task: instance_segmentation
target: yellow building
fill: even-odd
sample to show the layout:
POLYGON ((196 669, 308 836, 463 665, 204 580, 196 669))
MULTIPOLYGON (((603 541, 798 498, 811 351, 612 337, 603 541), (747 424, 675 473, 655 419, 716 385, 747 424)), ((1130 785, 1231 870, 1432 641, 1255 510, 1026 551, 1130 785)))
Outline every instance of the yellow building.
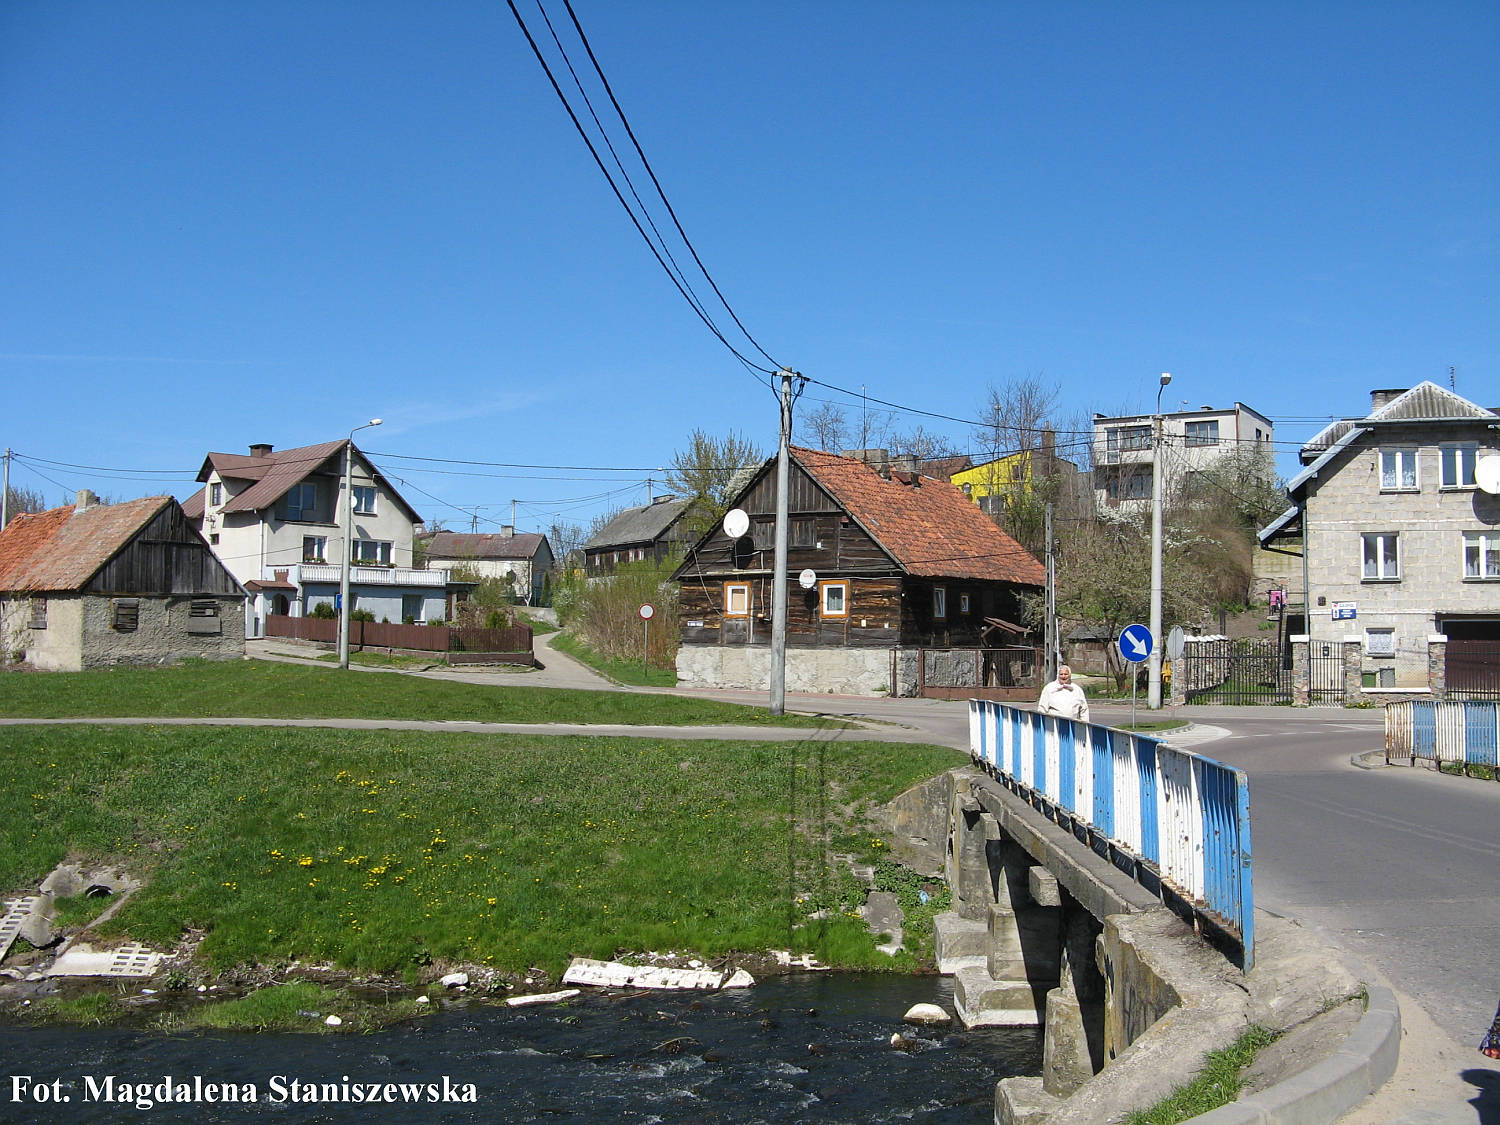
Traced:
POLYGON ((990 515, 1003 508, 1004 497, 1015 493, 1028 491, 1033 473, 1033 462, 1040 454, 1028 451, 1014 453, 973 467, 952 475, 949 481, 990 515))

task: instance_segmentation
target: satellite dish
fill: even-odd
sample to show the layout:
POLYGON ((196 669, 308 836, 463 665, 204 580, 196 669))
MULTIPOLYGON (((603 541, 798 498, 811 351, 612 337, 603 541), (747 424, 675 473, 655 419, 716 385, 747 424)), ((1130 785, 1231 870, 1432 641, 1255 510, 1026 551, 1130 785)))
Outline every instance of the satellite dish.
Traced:
POLYGON ((1479 459, 1475 468, 1475 480, 1478 487, 1483 491, 1490 494, 1500 494, 1500 455, 1490 454, 1479 459))
POLYGON ((750 521, 746 512, 741 509, 736 508, 728 511, 723 520, 723 529, 730 538, 737 539, 743 536, 749 529, 750 521))
POLYGON ((815 571, 808 569, 804 569, 799 576, 799 583, 802 588, 808 590, 813 589, 817 581, 817 577, 815 571))

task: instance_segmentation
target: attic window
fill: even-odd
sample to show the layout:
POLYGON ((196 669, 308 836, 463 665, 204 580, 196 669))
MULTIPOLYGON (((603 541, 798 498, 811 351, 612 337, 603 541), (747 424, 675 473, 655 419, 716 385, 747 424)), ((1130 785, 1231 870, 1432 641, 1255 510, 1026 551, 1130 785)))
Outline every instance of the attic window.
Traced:
POLYGON ((45 598, 32 598, 30 605, 31 611, 29 625, 31 629, 43 630, 47 629, 47 602, 45 598))
POLYGON ((112 628, 119 632, 137 632, 139 621, 139 600, 132 598, 121 598, 112 600, 112 628))

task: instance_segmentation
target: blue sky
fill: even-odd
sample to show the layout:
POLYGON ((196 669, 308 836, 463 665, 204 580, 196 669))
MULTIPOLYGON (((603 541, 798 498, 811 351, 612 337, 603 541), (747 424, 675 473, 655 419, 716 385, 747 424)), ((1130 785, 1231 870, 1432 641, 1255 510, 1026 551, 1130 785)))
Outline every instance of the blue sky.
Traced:
MULTIPOLYGON (((1365 412, 1370 389, 1436 380, 1488 406, 1500 405, 1500 88, 1500 7, 1487 2, 1260 4, 657 2, 575 0, 575 10, 686 231, 742 322, 777 361, 826 383, 958 418, 978 415, 988 386, 1031 374, 1056 381, 1071 409, 1112 413, 1151 409, 1160 371, 1172 371, 1169 406, 1244 402, 1275 420, 1284 457, 1331 416, 1365 412)), ((774 398, 703 326, 646 249, 570 124, 504 2, 11 0, 0 8, 0 378, 10 390, 12 482, 59 502, 82 486, 117 497, 190 492, 205 452, 331 441, 372 416, 386 424, 357 436, 423 515, 461 531, 515 521, 525 531, 646 500, 646 480, 697 427, 775 444, 774 398)), ((926 425, 969 447, 966 427, 902 415, 898 428, 926 425)), ((546 36, 534 0, 517 3, 535 35, 546 36)), ((569 19, 559 0, 545 0, 561 35, 569 19)))

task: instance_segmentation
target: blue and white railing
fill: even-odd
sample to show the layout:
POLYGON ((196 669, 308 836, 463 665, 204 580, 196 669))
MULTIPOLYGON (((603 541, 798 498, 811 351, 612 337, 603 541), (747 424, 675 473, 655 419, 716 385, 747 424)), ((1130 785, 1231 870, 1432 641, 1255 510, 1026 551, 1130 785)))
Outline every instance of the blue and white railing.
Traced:
POLYGON ((1245 774, 1204 756, 1172 748, 1153 738, 1037 713, 990 701, 970 700, 970 745, 972 757, 1023 792, 1038 796, 1110 848, 1144 863, 1172 892, 1242 945, 1245 972, 1253 965, 1253 900, 1248 783, 1245 774))
POLYGON ((1475 765, 1495 769, 1500 748, 1500 704, 1490 701, 1407 701, 1385 705, 1386 762, 1395 758, 1430 759, 1440 764, 1461 765, 1467 773, 1475 765))

